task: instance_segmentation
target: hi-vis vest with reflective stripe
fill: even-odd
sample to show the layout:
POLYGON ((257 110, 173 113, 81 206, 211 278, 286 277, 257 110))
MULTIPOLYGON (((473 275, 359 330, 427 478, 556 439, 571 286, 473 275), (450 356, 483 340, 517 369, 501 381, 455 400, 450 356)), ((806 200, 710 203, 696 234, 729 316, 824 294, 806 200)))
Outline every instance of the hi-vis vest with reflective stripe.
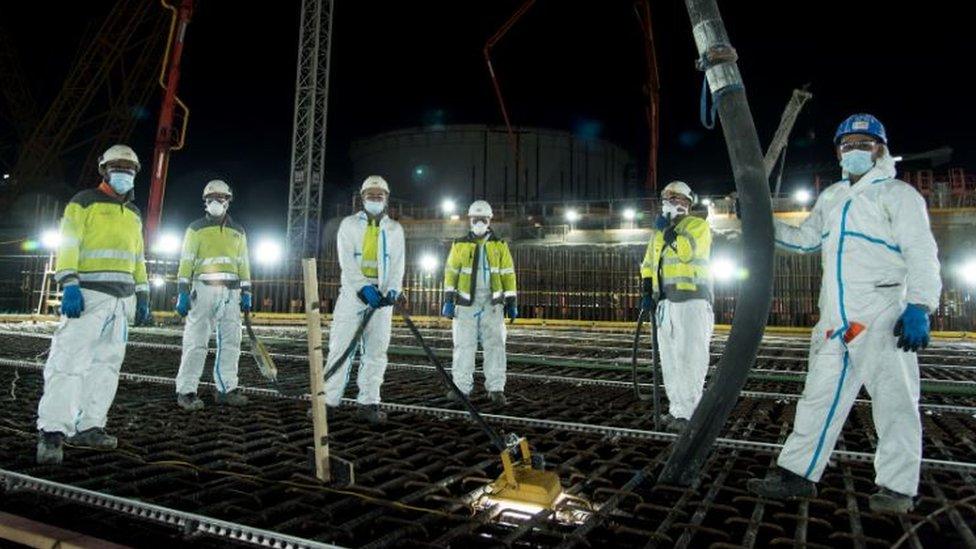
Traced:
POLYGON ((200 219, 191 224, 186 231, 184 239, 178 275, 181 290, 188 288, 191 280, 212 281, 222 281, 233 287, 239 286, 246 291, 250 286, 250 272, 247 243, 244 228, 226 215, 223 221, 208 216, 200 219))
POLYGON ((380 229, 377 221, 369 220, 367 226, 363 240, 362 256, 360 262, 362 274, 375 284, 378 282, 379 270, 378 260, 379 254, 380 229))
POLYGON ((641 267, 641 278, 652 280, 655 298, 660 300, 662 288, 665 299, 674 302, 680 302, 695 299, 712 300, 712 284, 709 266, 711 242, 711 231, 706 220, 690 215, 680 220, 676 226, 677 238, 673 245, 664 248, 664 231, 657 231, 648 246, 641 267), (659 267, 663 282, 663 288, 658 278, 659 267))
MULTIPOLYGON (((444 288, 449 298, 455 296, 457 304, 467 306, 472 303, 474 291, 472 291, 473 271, 480 262, 480 254, 482 249, 487 255, 490 278, 490 287, 492 295, 492 302, 496 304, 506 300, 516 298, 516 278, 512 256, 507 243, 499 239, 493 234, 479 238, 470 234, 453 242, 445 267, 444 288)), ((478 277, 474 285, 483 284, 483 277, 478 277)))
POLYGON ((64 286, 79 283, 84 288, 99 291, 117 297, 129 297, 135 292, 149 292, 148 280, 144 256, 141 218, 138 208, 129 202, 122 202, 98 189, 89 189, 76 194, 67 205, 61 223, 61 242, 58 249, 55 279, 64 286))

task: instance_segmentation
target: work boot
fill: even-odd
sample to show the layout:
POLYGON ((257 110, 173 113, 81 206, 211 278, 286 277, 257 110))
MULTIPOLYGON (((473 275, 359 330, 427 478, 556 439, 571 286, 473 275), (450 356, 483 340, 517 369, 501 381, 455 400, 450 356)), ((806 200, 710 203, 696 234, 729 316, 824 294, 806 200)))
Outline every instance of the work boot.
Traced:
POLYGON ((914 499, 910 496, 879 486, 878 491, 870 496, 869 502, 869 506, 872 511, 878 513, 890 513, 905 514, 914 509, 914 499))
POLYGON ((59 432, 52 432, 38 431, 38 439, 36 453, 36 462, 39 464, 61 464, 63 459, 63 450, 64 434, 59 432))
POLYGON ((189 411, 198 411, 204 409, 204 402, 194 393, 188 393, 184 394, 178 394, 177 401, 178 406, 184 410, 189 411))
POLYGON ((84 447, 104 450, 117 448, 117 437, 107 434, 104 428, 94 427, 75 434, 75 435, 67 438, 67 442, 73 446, 84 447))
POLYGON ((781 467, 778 467, 762 479, 755 478, 748 481, 747 486, 750 491, 762 497, 779 500, 801 497, 816 497, 817 493, 816 483, 781 467))
POLYGON ((369 405, 359 405, 358 410, 358 414, 360 418, 364 419, 370 423, 375 425, 380 424, 385 422, 387 418, 387 414, 380 410, 379 404, 373 404, 369 405))
POLYGON ((680 433, 686 428, 689 423, 689 420, 684 418, 671 418, 671 420, 667 423, 665 428, 669 431, 675 433, 680 433))
POLYGON ((248 397, 242 393, 241 393, 239 389, 235 389, 229 392, 223 393, 216 391, 215 394, 215 400, 217 404, 238 407, 245 406, 248 402, 248 397))
POLYGON ((505 406, 507 402, 504 393, 501 391, 491 391, 487 393, 490 400, 493 404, 499 406, 505 406))
MULTIPOLYGON (((459 403, 463 401, 458 394, 453 389, 449 389, 446 394, 446 398, 450 401, 459 403)), ((465 395, 466 397, 469 395, 465 395)))

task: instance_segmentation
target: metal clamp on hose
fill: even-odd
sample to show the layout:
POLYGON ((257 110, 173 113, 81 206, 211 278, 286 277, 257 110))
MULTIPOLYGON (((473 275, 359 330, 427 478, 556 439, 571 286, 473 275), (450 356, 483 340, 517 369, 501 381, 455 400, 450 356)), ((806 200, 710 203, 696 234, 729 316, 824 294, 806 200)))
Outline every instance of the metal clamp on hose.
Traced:
POLYGON ((714 98, 720 95, 731 87, 742 87, 743 83, 740 71, 737 66, 738 55, 734 47, 730 43, 722 21, 718 19, 707 19, 694 26, 693 33, 699 54, 699 58, 696 63, 697 68, 705 73, 709 88, 714 98))

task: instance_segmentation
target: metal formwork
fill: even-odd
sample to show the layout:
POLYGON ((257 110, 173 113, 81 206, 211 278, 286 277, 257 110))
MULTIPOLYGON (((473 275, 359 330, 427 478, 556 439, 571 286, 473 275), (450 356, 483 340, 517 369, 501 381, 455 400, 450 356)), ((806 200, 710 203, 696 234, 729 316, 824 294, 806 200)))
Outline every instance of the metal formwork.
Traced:
MULTIPOLYGON (((645 252, 644 246, 623 245, 615 246, 512 246, 516 271, 521 315, 526 318, 601 321, 635 321, 638 311, 641 291, 639 267, 645 252)), ((819 256, 778 253, 775 258, 773 298, 768 324, 776 326, 813 326, 819 318, 818 305, 821 272, 819 256)), ((443 276, 441 268, 425 272, 418 260, 429 253, 443 263, 449 249, 449 243, 410 241, 407 245, 404 290, 417 315, 438 315, 441 306, 443 276)), ((267 312, 299 312, 303 310, 301 272, 296 261, 272 268, 254 265, 255 310, 267 312)), ((976 330, 976 291, 957 278, 950 269, 943 269, 943 299, 932 320, 933 330, 976 330)), ((323 311, 331 311, 339 290, 340 274, 335 249, 327 248, 319 260, 319 272, 323 311)), ((730 324, 742 280, 715 281, 713 306, 717 323, 730 324)), ((175 262, 152 264, 149 269, 164 274, 172 281, 165 289, 153 293, 156 306, 169 310, 175 295, 175 262)))

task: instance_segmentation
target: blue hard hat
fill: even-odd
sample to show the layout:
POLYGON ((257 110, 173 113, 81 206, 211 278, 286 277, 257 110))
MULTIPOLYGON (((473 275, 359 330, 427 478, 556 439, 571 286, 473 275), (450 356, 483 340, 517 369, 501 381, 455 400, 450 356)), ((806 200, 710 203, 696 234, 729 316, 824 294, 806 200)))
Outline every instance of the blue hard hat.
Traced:
POLYGON ((836 146, 844 136, 852 134, 861 134, 870 136, 875 138, 884 144, 887 144, 886 131, 884 125, 874 116, 870 114, 861 113, 850 116, 840 124, 835 134, 834 141, 836 146))

